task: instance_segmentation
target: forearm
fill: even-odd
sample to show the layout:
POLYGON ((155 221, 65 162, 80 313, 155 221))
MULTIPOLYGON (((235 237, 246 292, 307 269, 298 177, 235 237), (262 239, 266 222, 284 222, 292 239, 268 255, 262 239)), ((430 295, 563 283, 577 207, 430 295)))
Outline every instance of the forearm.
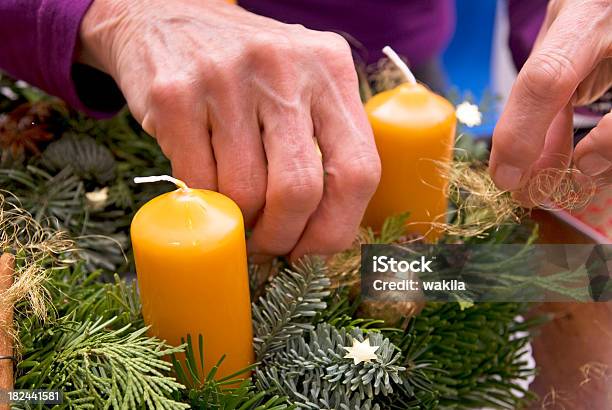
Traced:
POLYGON ((95 109, 86 106, 78 94, 74 79, 74 61, 80 24, 90 5, 93 0, 3 0, 0 4, 0 63, 0 69, 15 77, 22 79, 42 89, 67 101, 71 106, 98 116, 105 116, 112 112, 99 112, 95 109))

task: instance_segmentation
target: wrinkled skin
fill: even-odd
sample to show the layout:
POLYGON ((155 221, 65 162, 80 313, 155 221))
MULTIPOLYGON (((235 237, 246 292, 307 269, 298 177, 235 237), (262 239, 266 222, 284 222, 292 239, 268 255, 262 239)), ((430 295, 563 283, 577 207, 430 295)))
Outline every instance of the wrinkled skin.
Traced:
POLYGON ((262 261, 272 256, 290 254, 294 259, 306 254, 332 254, 349 246, 354 238, 366 206, 380 179, 380 165, 371 130, 359 98, 357 78, 348 44, 337 34, 309 30, 297 25, 288 25, 256 15, 222 1, 182 0, 96 0, 84 18, 81 28, 78 60, 110 74, 120 87, 134 116, 157 141, 172 163, 173 174, 193 187, 217 190, 234 199, 243 211, 246 225, 253 230, 247 246, 255 261, 262 261))
POLYGON ((578 169, 587 175, 596 177, 599 184, 612 183, 612 114, 605 115, 598 125, 573 149, 572 107, 596 101, 612 84, 612 0, 554 0, 549 3, 546 17, 531 55, 520 72, 511 92, 509 100, 495 129, 490 164, 490 170, 493 180, 501 189, 513 191, 516 198, 528 207, 533 204, 526 191, 530 179, 540 170, 548 168, 567 169, 572 161, 578 169))

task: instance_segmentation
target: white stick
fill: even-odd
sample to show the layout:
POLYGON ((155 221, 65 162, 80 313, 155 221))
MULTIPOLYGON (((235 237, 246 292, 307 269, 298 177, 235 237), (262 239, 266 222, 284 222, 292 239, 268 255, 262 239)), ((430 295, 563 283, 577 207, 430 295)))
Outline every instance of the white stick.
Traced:
POLYGON ((166 175, 157 176, 137 177, 134 178, 134 183, 140 184, 141 183, 151 183, 156 182, 165 181, 173 183, 178 187, 185 190, 189 189, 187 185, 182 181, 173 177, 166 175))
POLYGON ((408 82, 412 84, 418 84, 415 77, 409 68, 405 63, 393 49, 389 46, 385 46, 382 51, 400 70, 408 82))

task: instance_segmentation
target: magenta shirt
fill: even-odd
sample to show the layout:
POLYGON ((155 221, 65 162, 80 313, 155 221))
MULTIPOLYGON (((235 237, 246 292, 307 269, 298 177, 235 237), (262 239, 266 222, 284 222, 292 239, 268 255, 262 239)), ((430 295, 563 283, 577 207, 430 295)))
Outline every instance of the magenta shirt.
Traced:
MULTIPOLYGON (((0 0, 0 68, 13 76, 24 80, 66 100, 70 105, 97 117, 112 115, 122 103, 118 90, 113 86, 110 78, 72 63, 80 23, 92 0, 0 0)), ((389 44, 416 65, 424 63, 440 54, 452 35, 455 15, 454 0, 243 0, 239 3, 251 11, 290 23, 300 23, 310 28, 340 32, 353 38, 364 48, 367 62, 373 62, 380 58, 382 46, 389 44)), ((527 56, 544 16, 546 0, 509 0, 511 27, 510 44, 517 63, 521 65, 527 56)))

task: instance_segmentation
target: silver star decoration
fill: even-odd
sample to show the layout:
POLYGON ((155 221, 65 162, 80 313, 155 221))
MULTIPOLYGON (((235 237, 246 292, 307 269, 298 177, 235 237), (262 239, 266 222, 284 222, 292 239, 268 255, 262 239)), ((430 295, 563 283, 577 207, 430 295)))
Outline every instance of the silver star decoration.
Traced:
POLYGON ((376 352, 380 346, 371 346, 368 337, 363 342, 359 342, 357 339, 353 339, 353 345, 350 347, 343 347, 348 353, 343 357, 346 358, 353 359, 355 365, 356 365, 362 362, 368 363, 372 360, 377 358, 376 352))

